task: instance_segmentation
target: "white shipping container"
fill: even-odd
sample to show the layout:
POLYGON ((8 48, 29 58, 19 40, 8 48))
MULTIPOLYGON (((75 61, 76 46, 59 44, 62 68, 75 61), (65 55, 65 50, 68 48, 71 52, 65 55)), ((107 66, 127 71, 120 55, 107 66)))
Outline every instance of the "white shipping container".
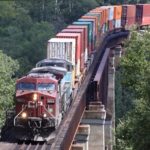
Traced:
POLYGON ((108 15, 108 20, 113 20, 114 18, 114 6, 109 6, 108 15))
POLYGON ((121 26, 121 19, 116 19, 115 22, 115 28, 120 28, 121 26))
POLYGON ((64 59, 71 62, 74 66, 75 64, 75 45, 76 45, 75 41, 76 43, 75 39, 65 38, 53 38, 48 41, 47 50, 47 59, 55 58, 59 58, 64 59))

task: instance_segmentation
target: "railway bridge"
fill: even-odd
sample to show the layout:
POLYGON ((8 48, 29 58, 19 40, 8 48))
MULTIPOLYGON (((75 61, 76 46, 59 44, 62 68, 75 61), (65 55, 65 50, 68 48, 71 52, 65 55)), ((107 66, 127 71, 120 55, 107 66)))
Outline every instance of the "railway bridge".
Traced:
POLYGON ((115 79, 115 69, 119 61, 120 56, 123 52, 122 43, 124 39, 128 37, 129 31, 118 31, 108 34, 103 37, 98 44, 95 51, 93 63, 90 68, 76 96, 71 108, 68 112, 66 117, 63 121, 56 135, 56 137, 51 146, 51 149, 62 150, 72 149, 73 150, 111 150, 114 142, 115 142, 114 134, 115 124, 115 93, 114 95, 115 85, 114 81, 115 79))
POLYGON ((115 94, 114 96, 115 85, 114 81, 115 77, 115 69, 119 61, 120 56, 123 51, 122 44, 123 40, 127 38, 129 34, 128 30, 121 30, 106 34, 102 37, 100 37, 96 46, 93 56, 92 64, 86 74, 70 108, 67 113, 60 126, 48 141, 47 143, 27 143, 29 142, 12 143, 0 142, 0 146, 2 150, 8 149, 19 150, 34 150, 32 149, 41 150, 74 150, 112 150, 113 143, 115 142, 114 134, 115 120, 115 100, 114 102, 115 94))

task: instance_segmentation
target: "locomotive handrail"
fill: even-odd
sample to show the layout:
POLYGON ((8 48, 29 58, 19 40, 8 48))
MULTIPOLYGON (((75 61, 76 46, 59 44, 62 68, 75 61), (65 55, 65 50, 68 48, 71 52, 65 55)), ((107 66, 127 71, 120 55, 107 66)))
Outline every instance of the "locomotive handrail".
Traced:
POLYGON ((17 114, 14 119, 14 126, 16 126, 16 121, 15 121, 20 114, 27 108, 25 107, 20 111, 21 112, 17 114))

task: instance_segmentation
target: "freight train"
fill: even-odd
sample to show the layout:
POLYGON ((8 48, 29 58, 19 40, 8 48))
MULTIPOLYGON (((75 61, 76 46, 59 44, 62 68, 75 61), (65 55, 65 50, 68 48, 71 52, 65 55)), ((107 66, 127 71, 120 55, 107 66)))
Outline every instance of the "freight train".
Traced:
POLYGON ((7 129, 13 128, 13 132, 14 138, 19 139, 24 139, 37 140, 38 136, 42 137, 44 141, 52 129, 56 129, 65 115, 70 106, 85 75, 91 65, 94 58, 94 53, 99 42, 103 35, 108 34, 122 30, 129 29, 131 26, 136 25, 140 27, 150 25, 150 4, 138 4, 136 5, 124 5, 106 6, 98 7, 90 11, 79 19, 68 26, 60 32, 56 34, 56 36, 48 41, 47 50, 47 58, 37 63, 35 68, 34 68, 26 75, 16 81, 15 109, 11 111, 8 111, 5 125, 2 130, 2 139, 7 139, 8 134, 7 129))

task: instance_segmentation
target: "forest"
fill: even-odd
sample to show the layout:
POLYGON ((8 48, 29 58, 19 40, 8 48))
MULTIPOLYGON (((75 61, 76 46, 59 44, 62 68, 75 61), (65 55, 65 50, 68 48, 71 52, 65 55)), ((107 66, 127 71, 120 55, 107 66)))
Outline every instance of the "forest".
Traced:
MULTIPOLYGON (((0 74, 0 125, 4 124, 5 116, 5 112, 8 108, 13 107, 13 102, 16 79, 27 73, 30 69, 34 67, 36 63, 46 57, 46 48, 48 39, 49 39, 66 26, 77 19, 89 10, 98 6, 104 5, 128 3, 146 3, 150 0, 114 0, 116 1, 109 0, 105 1, 99 0, 32 0, 28 1, 14 0, 8 1, 0 1, 0 74)), ((146 32, 139 35, 136 31, 133 31, 130 40, 125 43, 126 55, 122 58, 121 63, 117 70, 116 75, 116 126, 117 124, 116 133, 116 143, 115 150, 148 150, 150 146, 150 106, 149 102, 150 98, 150 62, 149 64, 150 56, 150 32, 146 32)))

